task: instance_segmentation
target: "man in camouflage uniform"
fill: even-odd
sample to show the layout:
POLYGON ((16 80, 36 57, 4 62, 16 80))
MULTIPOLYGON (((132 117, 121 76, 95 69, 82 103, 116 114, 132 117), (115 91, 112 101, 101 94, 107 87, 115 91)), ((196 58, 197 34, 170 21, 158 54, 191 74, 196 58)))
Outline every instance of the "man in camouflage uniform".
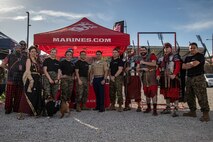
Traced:
POLYGON ((75 67, 74 62, 73 64, 71 60, 73 55, 73 50, 69 49, 70 50, 67 50, 65 54, 66 58, 67 59, 62 60, 60 63, 60 69, 62 74, 61 77, 61 86, 62 94, 61 98, 66 101, 70 101, 71 95, 72 95, 74 79, 74 75, 75 67))
POLYGON ((190 56, 186 57, 185 61, 182 66, 183 68, 187 70, 186 92, 185 94, 186 98, 190 111, 186 113, 183 114, 183 116, 194 117, 196 117, 196 101, 195 96, 197 97, 198 101, 199 104, 203 113, 203 115, 200 119, 200 121, 204 122, 205 121, 210 121, 209 112, 209 107, 207 94, 206 85, 204 74, 204 69, 205 59, 204 55, 198 52, 198 47, 196 43, 190 43, 189 47, 189 51, 190 51, 192 56, 190 56))
POLYGON ((43 65, 43 70, 45 75, 44 77, 43 84, 45 96, 46 99, 50 98, 55 99, 55 97, 57 93, 59 88, 60 72, 60 65, 58 60, 56 60, 56 58, 57 50, 53 48, 50 53, 50 57, 44 60, 43 65))
POLYGON ((110 63, 110 95, 110 106, 109 110, 116 110, 115 108, 116 94, 118 99, 118 101, 117 99, 119 106, 118 111, 121 112, 123 111, 122 105, 123 105, 122 87, 123 83, 123 65, 124 67, 123 62, 119 57, 119 50, 117 48, 113 50, 113 54, 112 61, 110 63))
POLYGON ((89 63, 87 63, 86 58, 86 53, 85 51, 81 51, 80 54, 80 59, 76 62, 75 67, 75 71, 77 79, 77 97, 76 95, 77 99, 77 103, 76 110, 77 112, 81 112, 81 109, 84 110, 87 110, 86 104, 88 96, 88 81, 89 77, 88 79, 89 71, 89 63), (82 108, 81 108, 81 104, 82 104, 82 108))

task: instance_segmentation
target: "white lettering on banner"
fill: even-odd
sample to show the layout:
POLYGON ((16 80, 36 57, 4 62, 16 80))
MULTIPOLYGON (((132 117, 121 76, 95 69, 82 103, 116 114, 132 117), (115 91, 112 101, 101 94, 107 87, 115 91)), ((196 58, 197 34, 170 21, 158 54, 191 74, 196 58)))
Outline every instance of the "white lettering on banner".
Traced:
POLYGON ((53 38, 53 42, 60 42, 58 43, 62 42, 60 43, 75 42, 94 42, 98 43, 98 42, 102 43, 106 42, 104 43, 110 43, 111 42, 111 38, 53 38))
POLYGON ((80 22, 82 23, 77 24, 70 28, 69 29, 70 31, 74 31, 79 32, 84 31, 90 29, 96 28, 98 27, 90 23, 84 22, 80 22))

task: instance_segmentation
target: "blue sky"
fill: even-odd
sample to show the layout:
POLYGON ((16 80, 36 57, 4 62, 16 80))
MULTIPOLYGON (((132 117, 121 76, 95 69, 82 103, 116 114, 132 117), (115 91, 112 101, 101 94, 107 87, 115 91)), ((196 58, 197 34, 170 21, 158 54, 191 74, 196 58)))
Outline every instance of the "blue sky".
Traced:
MULTIPOLYGON (((116 21, 124 20, 127 24, 127 33, 130 34, 132 44, 133 39, 135 44, 137 43, 137 32, 177 32, 177 40, 180 46, 187 46, 189 42, 196 41, 201 46, 196 37, 196 35, 201 35, 203 41, 207 46, 211 53, 212 44, 212 40, 206 40, 207 38, 211 39, 213 31, 213 0, 0 0, 0 31, 1 31, 14 39, 18 41, 22 40, 26 40, 27 16, 26 11, 30 11, 30 24, 32 25, 30 28, 30 44, 33 44, 33 34, 43 32, 50 31, 70 25, 84 17, 86 17, 96 23, 105 27, 112 29, 113 25, 116 21)), ((150 45, 161 45, 157 35, 142 35, 141 38, 140 44, 147 45, 147 40, 149 40, 150 45)), ((173 42, 172 35, 163 36, 165 41, 173 42)))

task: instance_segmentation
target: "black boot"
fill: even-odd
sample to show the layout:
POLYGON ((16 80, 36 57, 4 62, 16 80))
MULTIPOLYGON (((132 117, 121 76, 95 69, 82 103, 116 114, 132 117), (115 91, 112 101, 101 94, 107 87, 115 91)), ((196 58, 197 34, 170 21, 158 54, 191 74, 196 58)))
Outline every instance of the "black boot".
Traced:
POLYGON ((147 108, 144 112, 144 113, 148 113, 151 112, 151 104, 147 104, 147 108))
POLYGON ((122 110, 124 111, 128 111, 132 109, 128 106, 124 106, 126 107, 122 110))
POLYGON ((157 110, 157 104, 153 104, 153 116, 157 116, 158 115, 157 110))

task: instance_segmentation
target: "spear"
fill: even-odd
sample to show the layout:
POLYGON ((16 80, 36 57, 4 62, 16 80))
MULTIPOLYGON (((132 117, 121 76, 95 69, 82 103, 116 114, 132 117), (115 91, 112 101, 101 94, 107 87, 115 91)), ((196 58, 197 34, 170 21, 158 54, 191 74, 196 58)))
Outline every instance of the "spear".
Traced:
MULTIPOLYGON (((163 37, 162 33, 158 33, 158 38, 161 42, 162 46, 164 46, 163 37)), ((165 49, 163 49, 156 55, 159 56, 164 52, 162 51, 165 49)))
MULTIPOLYGON (((204 49, 203 53, 205 57, 206 52, 207 52, 209 59, 212 59, 209 57, 211 57, 209 52, 205 44, 204 44, 200 35, 196 35, 196 36, 198 40, 198 42, 199 40, 202 45, 204 49)), ((210 60, 210 64, 212 64, 212 61, 210 60)))
POLYGON ((150 45, 148 40, 147 39, 148 50, 148 54, 150 54, 150 45))

